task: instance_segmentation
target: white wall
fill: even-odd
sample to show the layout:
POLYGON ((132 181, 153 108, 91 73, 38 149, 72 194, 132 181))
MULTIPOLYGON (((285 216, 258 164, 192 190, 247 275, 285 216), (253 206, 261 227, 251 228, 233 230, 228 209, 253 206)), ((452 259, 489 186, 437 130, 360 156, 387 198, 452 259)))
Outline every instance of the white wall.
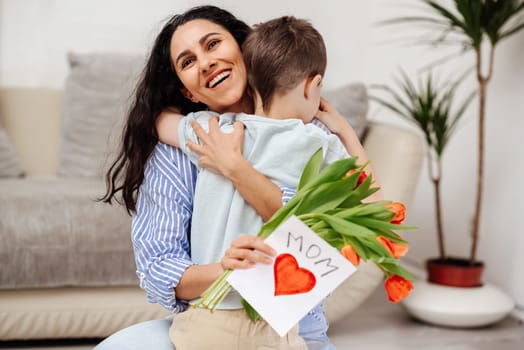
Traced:
MULTIPOLYGON (((98 51, 146 52, 165 17, 202 2, 197 1, 139 0, 0 0, 0 86, 37 86, 62 87, 68 70, 65 57, 67 51, 87 52, 98 51)), ((482 221, 479 257, 487 263, 486 280, 500 286, 514 297, 520 305, 524 305, 524 281, 520 270, 524 265, 524 224, 520 216, 524 211, 523 201, 524 157, 520 140, 524 130, 523 100, 524 92, 524 32, 500 45, 496 57, 495 75, 490 87, 487 111, 485 198, 482 221)), ((295 0, 235 1, 208 1, 225 7, 249 23, 253 23, 286 14, 309 18, 325 37, 329 60, 325 86, 329 88, 353 81, 363 81, 368 84, 389 82, 399 66, 412 73, 444 51, 402 47, 396 38, 411 34, 412 30, 396 31, 375 25, 379 20, 406 13, 407 9, 397 4, 407 2, 382 0, 352 1, 342 0, 320 1, 295 0)), ((448 251, 456 255, 466 255, 469 251, 469 225, 473 208, 476 159, 476 105, 451 141, 444 157, 443 202, 448 251)), ((422 266, 424 259, 437 254, 434 220, 433 192, 424 166, 413 205, 409 210, 409 223, 418 226, 418 230, 405 236, 413 243, 408 259, 422 266)), ((374 105, 370 112, 371 118, 399 124, 406 124, 374 105)), ((455 73, 466 63, 453 62, 447 72, 455 73)), ((469 88, 475 87, 471 80, 469 88)))

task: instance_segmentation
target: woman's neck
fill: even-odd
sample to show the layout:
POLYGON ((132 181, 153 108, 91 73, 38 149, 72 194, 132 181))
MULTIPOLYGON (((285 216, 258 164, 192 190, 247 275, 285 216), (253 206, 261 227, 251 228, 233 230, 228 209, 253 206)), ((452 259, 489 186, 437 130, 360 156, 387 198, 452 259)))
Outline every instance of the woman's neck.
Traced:
POLYGON ((225 113, 229 112, 236 113, 243 113, 252 114, 254 111, 254 105, 252 99, 248 94, 244 94, 243 98, 240 101, 233 105, 229 107, 224 109, 223 111, 219 111, 219 113, 225 113))

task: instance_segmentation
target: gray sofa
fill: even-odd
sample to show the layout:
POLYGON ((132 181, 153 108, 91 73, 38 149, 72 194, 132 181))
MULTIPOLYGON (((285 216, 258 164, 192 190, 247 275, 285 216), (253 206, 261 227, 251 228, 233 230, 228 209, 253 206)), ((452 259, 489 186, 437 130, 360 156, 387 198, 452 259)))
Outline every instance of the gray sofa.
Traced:
MULTIPOLYGON (((130 218, 121 206, 111 206, 95 201, 105 192, 101 175, 111 159, 120 133, 127 103, 142 62, 140 57, 113 54, 83 55, 70 54, 69 60, 71 69, 63 90, 40 88, 0 88, 0 340, 104 337, 126 326, 145 320, 163 317, 169 313, 157 305, 147 304, 144 291, 138 288, 130 236, 130 218)), ((328 92, 327 96, 342 113, 351 117, 358 132, 366 132, 365 147, 381 182, 387 198, 402 201, 409 207, 418 178, 422 157, 422 139, 410 131, 384 124, 366 122, 367 96, 363 84, 354 84, 328 92)), ((326 312, 331 322, 340 322, 372 292, 381 281, 382 275, 373 264, 363 264, 355 274, 336 290, 327 303, 326 312)))

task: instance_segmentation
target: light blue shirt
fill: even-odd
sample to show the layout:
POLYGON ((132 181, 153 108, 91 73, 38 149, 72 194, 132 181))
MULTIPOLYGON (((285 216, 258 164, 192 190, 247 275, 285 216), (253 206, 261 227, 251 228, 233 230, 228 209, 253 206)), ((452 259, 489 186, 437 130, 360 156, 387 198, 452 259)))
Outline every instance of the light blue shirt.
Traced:
MULTIPOLYGON (((240 121, 245 125, 243 155, 256 170, 281 187, 296 188, 303 170, 308 160, 318 149, 322 147, 326 164, 349 156, 338 137, 332 134, 328 134, 313 124, 304 124, 301 120, 295 119, 279 120, 241 113, 226 113, 219 116, 219 127, 224 132, 232 132, 234 121, 240 121)), ((254 208, 250 206, 227 178, 207 169, 201 169, 198 176, 195 190, 191 234, 192 249, 191 254, 193 262, 203 264, 219 261, 232 242, 241 234, 249 234, 256 235, 264 222, 254 208)), ((209 119, 219 114, 206 111, 191 113, 181 120, 178 131, 179 143, 183 152, 187 154, 193 163, 198 164, 199 155, 190 151, 185 141, 200 142, 190 124, 196 120, 206 131, 209 119)))
MULTIPOLYGON (((313 124, 304 124, 300 119, 290 119, 280 120, 241 113, 226 113, 219 116, 219 127, 225 133, 232 132, 234 121, 240 121, 245 126, 243 156, 257 170, 279 186, 297 188, 303 170, 308 160, 319 148, 323 148, 324 160, 326 164, 349 156, 339 138, 332 134, 328 134, 313 124)), ((219 261, 232 242, 241 234, 249 234, 256 235, 263 224, 263 220, 254 209, 247 203, 239 192, 227 178, 207 169, 201 169, 197 178, 191 226, 192 260, 198 264, 206 264, 219 261)), ((193 163, 198 164, 198 154, 190 151, 186 144, 188 140, 198 143, 200 141, 191 126, 191 121, 197 121, 206 131, 209 119, 219 115, 213 112, 203 111, 191 113, 180 121, 178 132, 179 143, 183 152, 187 154, 193 163)), ((223 309, 242 308, 240 296, 234 291, 217 307, 223 309)))

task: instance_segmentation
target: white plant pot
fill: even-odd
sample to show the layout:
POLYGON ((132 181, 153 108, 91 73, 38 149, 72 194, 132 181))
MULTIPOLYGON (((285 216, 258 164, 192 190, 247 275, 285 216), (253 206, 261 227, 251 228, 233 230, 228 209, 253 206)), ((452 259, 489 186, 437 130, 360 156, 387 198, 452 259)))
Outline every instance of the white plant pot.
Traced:
POLYGON ((501 290, 494 286, 489 284, 485 284, 480 287, 464 288, 444 286, 423 281, 418 281, 414 283, 414 287, 409 296, 402 301, 402 304, 409 314, 422 321, 440 326, 465 328, 486 326, 498 322, 508 315, 513 309, 515 304, 513 300, 501 290))

